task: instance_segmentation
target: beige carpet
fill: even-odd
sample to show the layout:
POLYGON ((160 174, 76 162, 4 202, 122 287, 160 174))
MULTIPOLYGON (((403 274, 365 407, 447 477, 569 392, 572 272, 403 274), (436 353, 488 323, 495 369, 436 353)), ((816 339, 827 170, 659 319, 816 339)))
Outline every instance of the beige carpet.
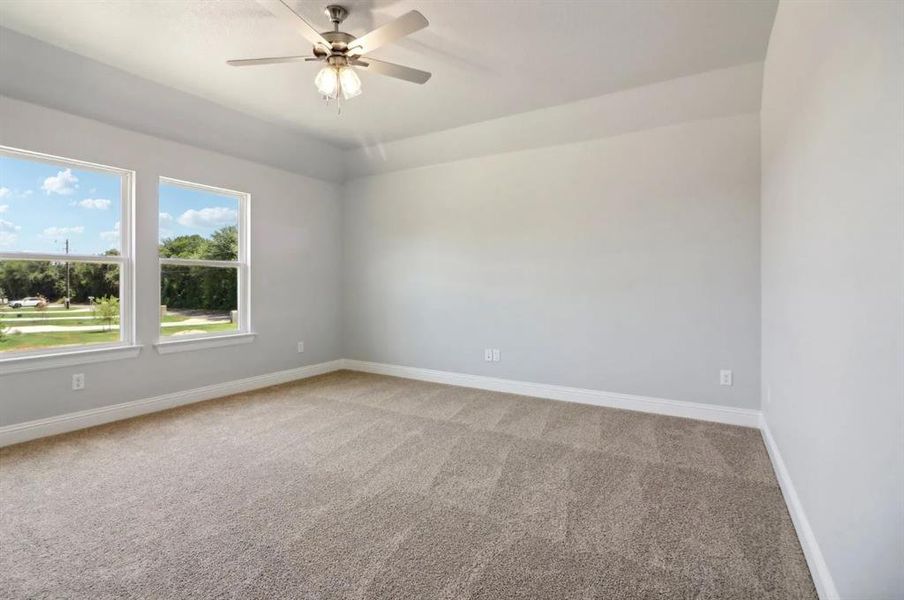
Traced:
POLYGON ((815 598, 815 592, 759 433, 755 430, 348 372, 341 372, 0 450, 0 596, 7 598, 481 598, 618 599, 627 598, 815 598))

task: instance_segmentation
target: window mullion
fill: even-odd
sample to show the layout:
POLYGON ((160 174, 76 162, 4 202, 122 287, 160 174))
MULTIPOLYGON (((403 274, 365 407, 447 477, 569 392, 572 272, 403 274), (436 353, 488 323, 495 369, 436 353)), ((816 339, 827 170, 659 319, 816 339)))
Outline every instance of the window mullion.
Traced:
POLYGON ((224 261, 218 260, 196 259, 168 258, 160 257, 160 265, 186 266, 194 266, 218 268, 238 268, 240 263, 236 261, 224 261))
POLYGON ((123 264, 128 258, 120 255, 72 255, 49 253, 8 253, 0 252, 0 260, 23 261, 35 261, 64 263, 68 262, 73 263, 110 264, 123 264))

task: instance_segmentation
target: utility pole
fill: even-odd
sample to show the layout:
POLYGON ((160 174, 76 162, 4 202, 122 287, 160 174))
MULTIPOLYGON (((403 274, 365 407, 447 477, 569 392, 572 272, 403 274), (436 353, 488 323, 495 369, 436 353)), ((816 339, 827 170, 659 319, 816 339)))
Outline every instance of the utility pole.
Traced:
MULTIPOLYGON (((67 257, 66 268, 66 292, 65 307, 67 311, 70 307, 70 264, 67 257)), ((69 252, 69 241, 67 238, 65 241, 65 253, 68 258, 69 252)))

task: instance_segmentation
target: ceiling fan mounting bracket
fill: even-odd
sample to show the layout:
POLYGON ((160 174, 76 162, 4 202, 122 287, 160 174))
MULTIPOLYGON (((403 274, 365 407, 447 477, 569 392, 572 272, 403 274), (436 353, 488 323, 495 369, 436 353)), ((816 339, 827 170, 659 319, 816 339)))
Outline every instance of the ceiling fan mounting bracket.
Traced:
POLYGON ((328 16, 330 20, 333 24, 336 32, 338 28, 348 15, 348 10, 344 7, 340 5, 334 5, 330 4, 324 9, 324 13, 328 16))

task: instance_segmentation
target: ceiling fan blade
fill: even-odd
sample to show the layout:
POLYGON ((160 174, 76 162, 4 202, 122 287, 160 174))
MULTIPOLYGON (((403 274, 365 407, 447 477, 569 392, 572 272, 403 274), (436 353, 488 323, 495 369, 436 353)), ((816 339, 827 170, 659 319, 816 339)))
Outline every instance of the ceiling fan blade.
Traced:
POLYGON ((353 41, 350 45, 350 54, 359 55, 366 54, 382 46, 426 27, 430 24, 425 17, 417 11, 413 10, 399 17, 393 21, 378 28, 353 41))
POLYGON ((332 45, 310 24, 306 21, 292 9, 282 0, 257 0, 259 4, 268 10, 276 17, 292 27, 306 39, 315 46, 319 45, 325 47, 328 51, 332 51, 332 45))
POLYGON ((431 78, 432 74, 428 72, 375 59, 366 56, 350 60, 350 64, 365 68, 369 71, 419 84, 424 84, 431 78))
POLYGON ((313 61, 320 61, 321 59, 311 56, 287 56, 285 57, 272 57, 249 59, 244 59, 230 60, 226 61, 228 65, 235 67, 239 67, 261 65, 285 63, 313 61))

